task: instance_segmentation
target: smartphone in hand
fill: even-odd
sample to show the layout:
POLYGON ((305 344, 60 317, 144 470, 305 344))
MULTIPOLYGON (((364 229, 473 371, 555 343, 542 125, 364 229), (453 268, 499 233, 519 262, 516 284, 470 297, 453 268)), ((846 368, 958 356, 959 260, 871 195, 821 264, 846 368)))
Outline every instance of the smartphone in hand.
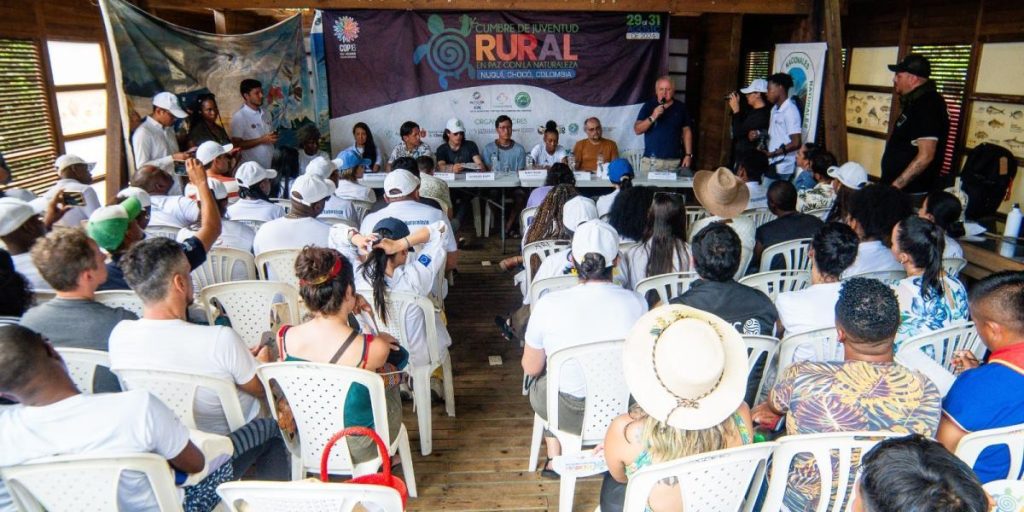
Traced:
POLYGON ((73 191, 65 191, 63 193, 62 202, 67 206, 84 206, 85 204, 84 196, 81 192, 73 191))

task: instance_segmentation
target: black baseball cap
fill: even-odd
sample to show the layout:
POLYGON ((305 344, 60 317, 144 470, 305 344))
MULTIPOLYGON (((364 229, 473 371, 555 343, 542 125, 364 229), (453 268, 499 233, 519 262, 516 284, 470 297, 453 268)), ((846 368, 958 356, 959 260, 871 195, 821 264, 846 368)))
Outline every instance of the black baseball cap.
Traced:
POLYGON ((895 72, 906 72, 924 78, 930 77, 931 68, 929 60, 925 57, 919 54, 908 54, 899 64, 888 65, 889 70, 895 72))

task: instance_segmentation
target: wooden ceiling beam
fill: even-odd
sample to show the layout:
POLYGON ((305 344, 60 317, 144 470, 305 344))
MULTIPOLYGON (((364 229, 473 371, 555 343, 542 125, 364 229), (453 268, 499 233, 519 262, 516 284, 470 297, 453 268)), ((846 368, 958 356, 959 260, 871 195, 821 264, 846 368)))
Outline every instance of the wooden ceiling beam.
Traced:
POLYGON ((692 15, 698 13, 731 13, 756 14, 806 15, 811 12, 813 0, 668 0, 540 0, 147 0, 146 5, 151 8, 183 9, 266 10, 293 9, 380 9, 421 10, 509 10, 532 11, 600 11, 667 12, 676 15, 692 15))

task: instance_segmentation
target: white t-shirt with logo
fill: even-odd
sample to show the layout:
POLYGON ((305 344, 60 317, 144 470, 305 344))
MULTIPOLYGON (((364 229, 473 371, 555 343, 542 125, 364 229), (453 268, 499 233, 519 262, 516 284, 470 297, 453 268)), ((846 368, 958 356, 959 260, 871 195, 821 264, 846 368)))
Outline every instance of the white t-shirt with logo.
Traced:
POLYGON ((284 208, 277 204, 267 201, 247 198, 243 198, 232 204, 227 207, 227 218, 234 220, 249 220, 263 222, 267 222, 284 216, 285 212, 284 208))
POLYGON ((359 215, 352 201, 339 197, 336 195, 330 195, 319 218, 323 218, 342 219, 351 221, 356 224, 359 220, 359 215))
POLYGON ((835 327, 835 305, 838 300, 842 282, 816 284, 802 290, 780 293, 775 302, 777 311, 786 336, 819 329, 835 327))
MULTIPOLYGON (((452 233, 451 226, 446 214, 439 209, 411 200, 404 200, 390 203, 385 208, 369 214, 363 220, 360 227, 360 233, 367 234, 372 233, 375 225, 382 219, 391 217, 405 222, 410 232, 414 232, 419 228, 426 226, 434 222, 440 221, 444 223, 447 233, 452 233)), ((447 236, 445 250, 450 253, 457 250, 456 240, 454 236, 447 236)))
POLYGON ((253 244, 253 250, 256 255, 272 250, 285 249, 300 249, 308 245, 327 247, 330 226, 314 218, 307 217, 297 218, 282 217, 263 224, 257 232, 253 244))
POLYGON ((151 210, 150 225, 158 226, 186 227, 198 221, 200 216, 200 208, 198 202, 180 195, 152 195, 151 200, 151 210))
POLYGON ((52 287, 41 275, 31 258, 31 253, 28 252, 11 256, 14 264, 14 269, 25 277, 32 286, 34 291, 51 291, 52 287))
POLYGON ((553 164, 562 162, 567 156, 566 150, 562 145, 557 145, 553 154, 549 154, 546 150, 545 144, 541 143, 534 146, 530 152, 530 155, 533 159, 536 166, 547 168, 551 167, 553 164))
MULTIPOLYGON (((231 124, 231 137, 246 140, 257 139, 273 131, 270 121, 269 113, 263 109, 255 110, 244 103, 241 108, 232 115, 231 124)), ((239 163, 253 161, 268 169, 272 168, 272 160, 275 147, 271 144, 260 144, 251 148, 241 150, 239 163)))
MULTIPOLYGON (((145 369, 187 372, 222 379, 238 385, 247 383, 253 379, 258 363, 237 333, 229 327, 196 325, 180 320, 160 320, 140 319, 118 323, 110 334, 109 349, 112 370, 126 369, 145 369)), ((201 388, 196 394, 195 414, 198 430, 227 436, 230 432, 222 406, 215 393, 201 388)), ((246 422, 254 419, 259 413, 259 402, 252 396, 239 390, 238 395, 246 422)))
MULTIPOLYGON (((41 458, 60 455, 90 454, 154 453, 168 459, 176 458, 185 448, 189 440, 189 431, 168 407, 144 390, 133 390, 119 393, 106 393, 90 395, 78 394, 49 405, 36 407, 20 406, 6 407, 0 416, 0 466, 10 466, 41 458)), ((136 472, 124 472, 121 476, 118 491, 119 510, 158 510, 156 499, 144 474, 136 472)), ((0 510, 11 510, 7 488, 0 482, 0 510)))
MULTIPOLYGON (((568 289, 549 292, 543 296, 532 306, 530 318, 525 337, 525 344, 532 348, 542 350, 549 356, 559 350, 591 342, 624 339, 635 323, 647 310, 647 302, 637 293, 608 282, 598 282, 578 285, 568 289)), ((585 397, 586 385, 581 367, 570 361, 562 370, 559 391, 577 397, 585 397)))

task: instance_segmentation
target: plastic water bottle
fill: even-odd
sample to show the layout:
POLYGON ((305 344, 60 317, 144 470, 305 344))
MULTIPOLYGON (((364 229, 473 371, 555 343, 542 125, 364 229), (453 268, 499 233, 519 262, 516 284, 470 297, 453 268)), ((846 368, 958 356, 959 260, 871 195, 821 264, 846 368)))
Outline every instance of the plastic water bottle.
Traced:
POLYGON ((576 165, 575 158, 572 152, 570 151, 571 152, 567 152, 567 163, 571 170, 575 171, 576 169, 576 165))
POLYGON ((1020 231, 1022 220, 1022 213, 1019 207, 1019 204, 1015 203, 1009 213, 1008 212, 1003 234, 1004 237, 1018 237, 1020 231))
POLYGON ((597 164, 596 173, 599 177, 604 175, 604 171, 603 167, 605 162, 604 161, 604 157, 600 152, 597 156, 597 164))
POLYGON ((526 162, 525 165, 526 169, 531 170, 535 168, 535 163, 532 154, 527 154, 526 158, 526 162))
POLYGON ((499 159, 497 154, 493 154, 495 155, 492 155, 490 165, 491 163, 491 172, 497 172, 498 170, 499 159))

